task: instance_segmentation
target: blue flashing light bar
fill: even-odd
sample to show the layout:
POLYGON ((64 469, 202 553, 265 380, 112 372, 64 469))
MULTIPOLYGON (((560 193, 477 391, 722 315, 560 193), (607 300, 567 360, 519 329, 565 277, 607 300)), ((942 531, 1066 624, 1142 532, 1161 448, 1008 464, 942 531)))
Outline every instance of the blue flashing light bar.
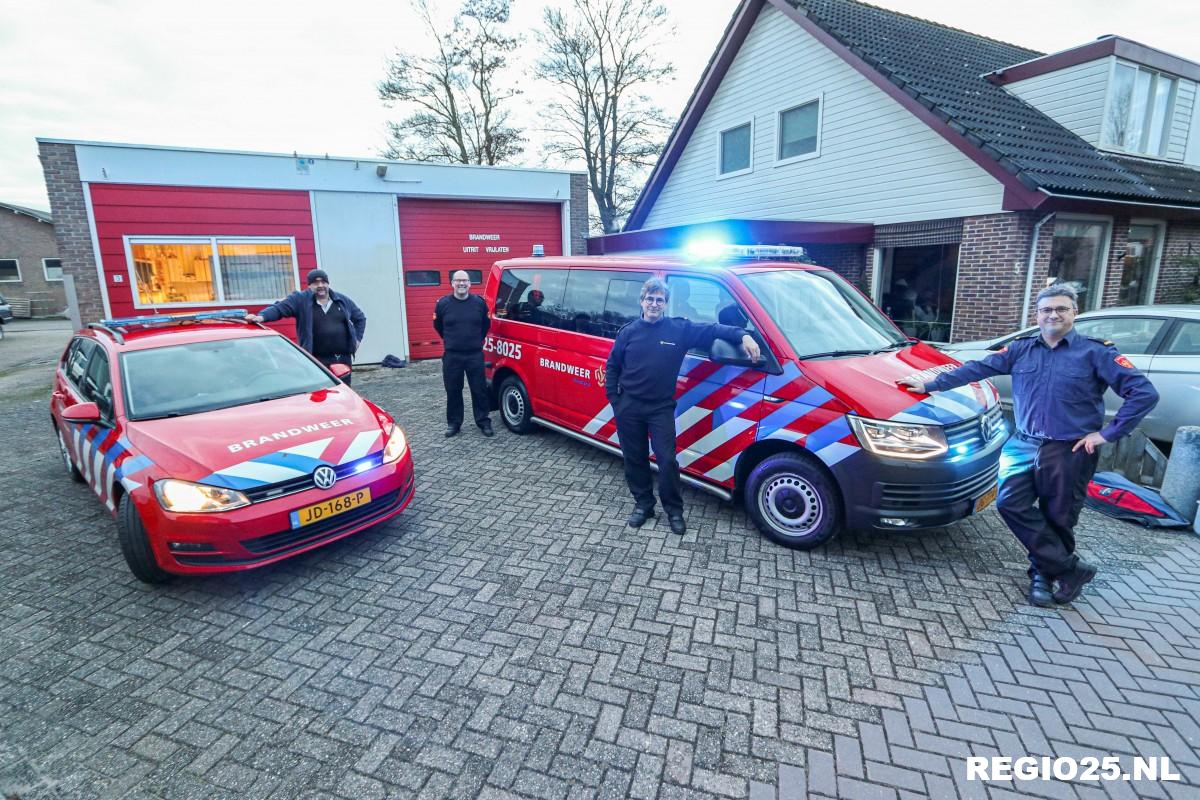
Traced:
POLYGON ((215 319, 243 320, 248 312, 244 309, 227 309, 225 310, 167 315, 148 315, 100 320, 100 324, 109 328, 126 328, 134 326, 145 326, 215 319))
POLYGON ((699 261, 730 260, 806 261, 810 260, 806 249, 800 246, 774 245, 749 245, 729 244, 711 239, 701 239, 689 243, 683 250, 688 258, 699 261))

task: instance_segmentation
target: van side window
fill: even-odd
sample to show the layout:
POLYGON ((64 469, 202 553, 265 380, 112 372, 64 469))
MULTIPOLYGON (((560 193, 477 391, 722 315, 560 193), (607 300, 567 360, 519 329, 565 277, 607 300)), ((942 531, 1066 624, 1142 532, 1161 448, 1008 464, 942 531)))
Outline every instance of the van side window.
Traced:
MULTIPOLYGON (((670 295, 667 315, 687 318, 693 322, 709 324, 714 323, 742 327, 751 332, 755 330, 751 320, 727 289, 715 281, 701 278, 674 275, 667 278, 670 295)), ((690 353, 708 358, 705 350, 695 348, 690 353)))
POLYGON ((562 304, 569 271, 565 269, 512 269, 503 271, 497 293, 495 313, 498 317, 551 327, 564 327, 563 321, 566 317, 562 304))
POLYGON ((624 324, 640 316, 639 294, 641 285, 650 277, 650 273, 634 273, 579 269, 571 269, 563 305, 567 316, 564 327, 568 330, 612 339, 624 324))
POLYGON ((89 362, 81 387, 81 393, 86 401, 95 402, 99 408, 102 416, 107 419, 111 419, 113 407, 112 398, 112 387, 108 359, 100 348, 94 348, 94 352, 89 362))
POLYGON ((89 357, 97 345, 87 339, 77 338, 72 344, 66 356, 65 372, 69 381, 82 391, 82 383, 86 370, 89 357))

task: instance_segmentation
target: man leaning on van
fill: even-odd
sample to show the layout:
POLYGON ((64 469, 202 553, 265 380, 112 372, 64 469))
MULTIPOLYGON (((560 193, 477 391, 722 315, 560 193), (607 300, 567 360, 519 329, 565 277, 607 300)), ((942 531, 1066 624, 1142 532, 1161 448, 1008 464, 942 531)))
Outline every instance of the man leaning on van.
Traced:
POLYGON ((615 416, 626 478, 636 506, 626 521, 635 529, 654 517, 655 503, 650 472, 648 438, 652 444, 659 470, 659 497, 673 534, 682 535, 687 531, 683 513, 678 464, 676 457, 675 398, 676 379, 687 351, 695 347, 708 348, 716 338, 741 344, 752 361, 758 362, 762 356, 758 345, 743 328, 714 323, 708 324, 692 322, 683 317, 666 317, 669 289, 661 279, 651 278, 644 283, 640 295, 642 317, 620 328, 606 364, 606 394, 615 416))

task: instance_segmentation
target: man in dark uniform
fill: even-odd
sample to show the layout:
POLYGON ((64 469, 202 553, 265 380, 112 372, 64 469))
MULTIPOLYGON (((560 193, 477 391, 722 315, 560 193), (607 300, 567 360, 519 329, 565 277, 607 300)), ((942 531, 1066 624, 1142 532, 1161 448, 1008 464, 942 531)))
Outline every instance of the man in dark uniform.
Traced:
POLYGON ((605 382, 606 394, 613 409, 624 462, 625 476, 636 505, 626 522, 636 529, 655 515, 647 437, 651 442, 659 469, 659 497, 673 533, 681 536, 686 532, 676 454, 675 399, 676 380, 685 355, 693 347, 708 347, 718 338, 741 344, 752 361, 760 361, 761 353, 758 345, 743 328, 717 324, 704 324, 665 315, 670 290, 663 281, 653 277, 643 285, 640 296, 642 317, 626 325, 618 332, 606 365, 605 382))
POLYGON ((1017 430, 1002 449, 998 511, 1029 553, 1030 602, 1041 607, 1073 601, 1096 573, 1096 567, 1077 557, 1074 531, 1090 480, 1096 468, 1099 446, 1128 434, 1157 403, 1158 393, 1145 377, 1107 341, 1085 337, 1073 330, 1077 295, 1070 286, 1058 285, 1043 289, 1037 296, 1038 335, 1020 336, 1007 347, 979 361, 970 362, 927 383, 911 377, 899 382, 913 392, 946 390, 999 374, 1011 374, 1017 430), (1104 424, 1104 393, 1110 387, 1125 400, 1111 423, 1104 424))
POLYGON ((490 327, 490 317, 485 301, 480 297, 471 293, 471 285, 468 273, 461 270, 452 275, 453 293, 438 299, 433 318, 434 328, 445 343, 442 364, 444 385, 447 395, 447 438, 458 435, 463 421, 464 407, 462 394, 464 374, 470 390, 474 419, 484 436, 493 436, 484 369, 483 344, 490 327))
MULTIPOLYGON (((327 367, 337 363, 351 366, 353 357, 365 333, 366 316, 350 298, 331 289, 327 273, 318 267, 307 274, 307 290, 296 292, 266 308, 259 314, 247 314, 246 319, 255 323, 272 322, 285 317, 295 317, 298 343, 327 367)), ((342 380, 347 385, 351 385, 351 377, 348 373, 342 380)))

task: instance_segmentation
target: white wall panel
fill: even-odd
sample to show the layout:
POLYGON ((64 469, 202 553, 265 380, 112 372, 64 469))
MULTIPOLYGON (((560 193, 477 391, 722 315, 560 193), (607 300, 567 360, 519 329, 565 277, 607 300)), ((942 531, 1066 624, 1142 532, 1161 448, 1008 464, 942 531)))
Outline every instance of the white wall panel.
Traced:
POLYGON ((1105 57, 1010 84, 1005 88, 1094 146, 1099 146, 1108 80, 1113 59, 1105 57))

